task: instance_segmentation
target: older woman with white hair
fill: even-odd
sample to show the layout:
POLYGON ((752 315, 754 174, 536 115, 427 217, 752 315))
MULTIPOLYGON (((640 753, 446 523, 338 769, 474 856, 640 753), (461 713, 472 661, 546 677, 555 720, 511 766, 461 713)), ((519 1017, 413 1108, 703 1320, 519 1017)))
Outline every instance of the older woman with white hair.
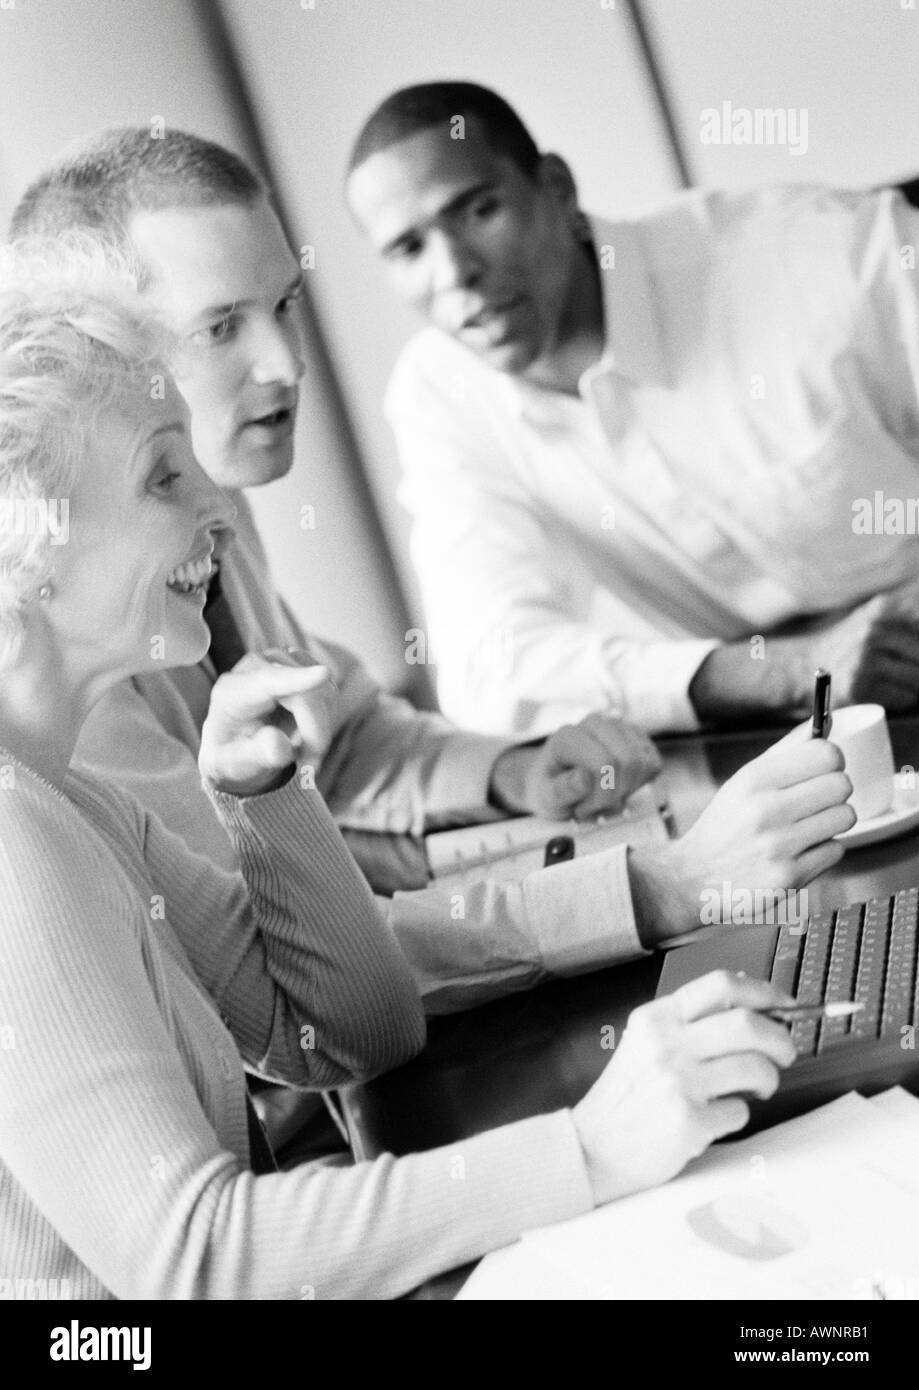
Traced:
POLYGON ((6 520, 0 547, 0 1270, 57 1282, 78 1298, 390 1297, 545 1223, 670 1177, 711 1140, 744 1124, 748 1109, 737 1093, 771 1094, 794 1052, 785 1028, 754 1011, 783 1001, 769 986, 717 974, 639 1012, 601 1080, 575 1109, 537 1117, 464 1142, 462 1177, 456 1175, 453 1149, 341 1168, 259 1171, 250 1142, 243 1063, 296 1085, 325 1088, 396 1065, 424 1042, 424 1017, 408 967, 310 779, 299 777, 294 748, 276 720, 279 704, 317 686, 323 670, 258 663, 220 678, 204 730, 200 763, 208 793, 237 850, 242 873, 227 874, 193 853, 125 793, 70 763, 81 721, 102 693, 129 674, 200 660, 209 640, 202 613, 216 534, 231 522, 230 508, 191 454, 186 415, 125 272, 98 249, 9 247, 0 274, 0 488, 6 520))

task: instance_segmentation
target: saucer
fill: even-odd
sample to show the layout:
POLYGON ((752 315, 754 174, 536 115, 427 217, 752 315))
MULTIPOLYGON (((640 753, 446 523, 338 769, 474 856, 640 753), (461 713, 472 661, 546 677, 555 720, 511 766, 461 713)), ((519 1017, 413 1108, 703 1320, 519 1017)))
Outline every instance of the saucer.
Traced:
POLYGON ((856 823, 850 830, 836 836, 836 840, 848 849, 880 842, 903 833, 919 824, 919 787, 910 789, 903 788, 900 782, 900 774, 894 774, 894 793, 892 806, 884 813, 856 823))

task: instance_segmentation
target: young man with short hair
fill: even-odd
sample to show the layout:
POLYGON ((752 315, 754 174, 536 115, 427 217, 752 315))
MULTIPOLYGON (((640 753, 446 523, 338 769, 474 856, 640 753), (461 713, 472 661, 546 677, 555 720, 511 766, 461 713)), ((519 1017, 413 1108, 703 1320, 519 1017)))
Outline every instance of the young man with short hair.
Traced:
POLYGON ((610 221, 585 215, 567 162, 538 148, 520 118, 496 93, 469 82, 437 82, 401 89, 382 102, 364 123, 349 160, 346 197, 392 285, 429 323, 403 350, 386 399, 404 470, 403 498, 414 518, 412 548, 438 659, 441 705, 452 718, 488 732, 524 737, 596 709, 612 710, 652 731, 689 730, 709 722, 805 715, 816 665, 832 669, 837 704, 876 699, 894 713, 914 709, 919 699, 919 625, 916 618, 917 547, 909 527, 896 526, 895 503, 916 492, 919 443, 919 283, 901 253, 919 237, 919 216, 895 189, 858 193, 799 186, 733 193, 693 191, 646 215, 610 221), (513 654, 510 672, 498 679, 483 655, 495 630, 513 654), (879 526, 870 500, 880 496, 895 505, 879 526))

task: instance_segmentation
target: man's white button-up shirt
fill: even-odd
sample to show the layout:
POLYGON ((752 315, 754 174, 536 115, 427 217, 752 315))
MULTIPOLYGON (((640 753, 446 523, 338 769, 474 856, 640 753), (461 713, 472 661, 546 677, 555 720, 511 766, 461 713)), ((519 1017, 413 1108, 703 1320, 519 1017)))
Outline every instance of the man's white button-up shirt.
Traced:
POLYGON ((726 194, 696 191, 630 222, 591 222, 604 298, 606 349, 571 396, 498 373, 437 329, 427 327, 406 346, 393 374, 385 402, 404 468, 401 496, 413 516, 412 555, 420 576, 443 709, 461 725, 504 735, 536 735, 595 710, 616 710, 653 731, 697 726, 687 688, 704 657, 718 643, 763 635, 791 619, 845 608, 919 574, 917 535, 882 518, 889 499, 919 498, 919 268, 919 215, 900 196, 792 187, 726 194))

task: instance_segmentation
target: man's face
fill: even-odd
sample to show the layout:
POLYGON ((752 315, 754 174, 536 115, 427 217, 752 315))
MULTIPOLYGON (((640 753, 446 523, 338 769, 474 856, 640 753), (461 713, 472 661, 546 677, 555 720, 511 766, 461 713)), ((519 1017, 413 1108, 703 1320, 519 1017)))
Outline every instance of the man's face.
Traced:
POLYGON ((261 198, 254 205, 224 204, 199 208, 171 208, 134 214, 129 229, 131 240, 153 275, 148 302, 181 339, 174 370, 176 381, 191 411, 193 451, 214 482, 224 487, 254 487, 285 475, 292 465, 298 386, 303 368, 297 301, 302 289, 301 272, 271 207, 261 198))
POLYGON ((369 157, 350 174, 347 191, 350 205, 383 261, 391 286, 427 318, 500 371, 519 375, 540 358, 557 348, 573 275, 577 244, 573 232, 576 201, 571 180, 559 176, 561 161, 544 158, 533 182, 510 159, 491 150, 475 118, 466 118, 464 139, 452 139, 450 129, 440 125, 421 132, 369 157))

